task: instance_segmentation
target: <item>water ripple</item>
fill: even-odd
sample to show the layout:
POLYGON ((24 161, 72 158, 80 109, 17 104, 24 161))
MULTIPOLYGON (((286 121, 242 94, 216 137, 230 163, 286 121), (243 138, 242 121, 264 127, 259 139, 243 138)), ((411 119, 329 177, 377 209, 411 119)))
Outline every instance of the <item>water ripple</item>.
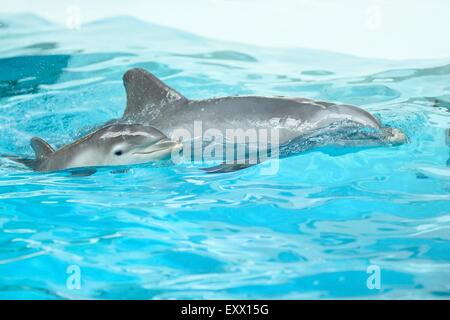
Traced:
POLYGON ((81 136, 98 125, 121 115, 125 102, 121 78, 126 69, 139 67, 147 69, 190 98, 248 94, 299 96, 361 105, 378 116, 384 124, 402 129, 408 136, 409 142, 402 146, 364 149, 350 152, 328 148, 281 160, 279 172, 273 176, 261 175, 261 165, 226 175, 206 175, 195 165, 141 165, 119 174, 105 168, 90 177, 74 177, 66 172, 45 174, 33 173, 5 159, 0 159, 0 298, 90 299, 95 298, 124 299, 283 298, 446 298, 449 293, 449 156, 448 133, 449 61, 391 61, 367 59, 305 49, 270 49, 215 41, 124 17, 90 23, 73 33, 35 17, 1 15, 0 20, 0 153, 31 155, 29 137, 41 136, 57 147, 81 136), (76 292, 66 287, 68 265, 79 265, 82 271, 82 288, 76 292), (382 290, 367 289, 367 266, 376 264, 382 269, 382 290))

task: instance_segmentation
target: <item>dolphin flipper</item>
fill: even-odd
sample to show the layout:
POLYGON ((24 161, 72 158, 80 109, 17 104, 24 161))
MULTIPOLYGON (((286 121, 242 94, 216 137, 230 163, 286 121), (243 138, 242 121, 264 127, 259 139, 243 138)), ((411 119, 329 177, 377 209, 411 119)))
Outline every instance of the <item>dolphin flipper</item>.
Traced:
POLYGON ((150 73, 142 69, 136 68, 128 71, 124 74, 123 79, 127 97, 127 103, 123 118, 134 120, 145 111, 149 112, 149 108, 161 108, 176 101, 187 102, 188 100, 182 95, 175 90, 171 88, 150 73))
POLYGON ((213 167, 205 168, 201 168, 201 170, 202 170, 209 174, 222 173, 226 173, 238 171, 255 165, 257 164, 229 164, 223 163, 221 164, 213 167))
POLYGON ((73 169, 68 172, 70 172, 70 176, 75 177, 83 177, 90 176, 96 173, 97 171, 96 169, 92 168, 76 168, 78 169, 73 169))

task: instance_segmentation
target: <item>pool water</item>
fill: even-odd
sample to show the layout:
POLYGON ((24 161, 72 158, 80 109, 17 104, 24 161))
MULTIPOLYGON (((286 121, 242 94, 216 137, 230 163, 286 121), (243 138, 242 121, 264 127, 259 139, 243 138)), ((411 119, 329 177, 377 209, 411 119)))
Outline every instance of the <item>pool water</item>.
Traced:
POLYGON ((57 147, 70 142, 110 119, 120 117, 124 109, 125 95, 121 78, 125 71, 134 67, 144 67, 189 98, 196 99, 230 95, 296 96, 357 105, 375 114, 384 124, 400 128, 408 135, 409 142, 400 146, 360 149, 356 153, 322 149, 281 160, 277 175, 261 175, 262 165, 229 174, 207 175, 195 164, 162 165, 152 164, 133 166, 126 173, 103 169, 88 177, 76 177, 64 172, 44 174, 33 172, 4 158, 0 159, 0 298, 36 299, 183 299, 414 298, 450 298, 450 153, 448 133, 450 114, 450 52, 448 60, 414 60, 402 61, 370 59, 308 49, 288 48, 265 48, 213 40, 124 17, 113 18, 83 25, 78 31, 51 24, 33 15, 0 15, 0 153, 32 156, 29 139, 38 135, 57 147))

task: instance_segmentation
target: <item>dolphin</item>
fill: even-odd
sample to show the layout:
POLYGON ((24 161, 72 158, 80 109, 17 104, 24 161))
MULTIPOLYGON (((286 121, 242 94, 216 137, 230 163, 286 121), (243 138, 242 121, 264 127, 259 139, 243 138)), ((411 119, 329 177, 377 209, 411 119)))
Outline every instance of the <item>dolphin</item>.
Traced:
MULTIPOLYGON (((180 147, 180 143, 169 139, 161 132, 157 129, 151 126, 139 124, 109 124, 85 136, 74 142, 63 147, 58 150, 54 150, 48 143, 41 138, 35 137, 31 139, 31 146, 35 153, 35 159, 26 159, 15 156, 6 156, 11 160, 21 163, 38 172, 50 172, 68 169, 105 166, 115 166, 144 163, 167 158, 180 147)), ((92 174, 96 170, 88 170, 87 173, 92 174)))
MULTIPOLYGON (((400 129, 383 126, 377 118, 368 112, 355 106, 301 98, 249 96, 234 96, 214 98, 202 100, 190 100, 145 70, 136 68, 125 72, 123 80, 127 98, 125 111, 119 122, 148 124, 156 127, 169 137, 174 138, 174 134, 181 130, 189 133, 192 141, 206 138, 201 134, 210 130, 223 132, 227 130, 270 129, 276 128, 281 152, 279 156, 284 157, 304 151, 315 146, 331 144, 346 146, 398 145, 406 141, 406 136, 400 129), (201 123, 202 131, 196 130, 195 122, 201 123)), ((206 171, 211 172, 227 172, 242 169, 249 165, 223 164, 206 171)))

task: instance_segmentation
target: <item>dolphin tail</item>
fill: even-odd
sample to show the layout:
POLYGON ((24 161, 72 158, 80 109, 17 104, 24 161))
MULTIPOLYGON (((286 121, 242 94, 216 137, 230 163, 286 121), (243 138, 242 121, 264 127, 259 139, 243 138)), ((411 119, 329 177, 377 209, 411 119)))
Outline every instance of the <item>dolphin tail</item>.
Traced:
POLYGON ((31 169, 35 170, 35 169, 37 165, 37 160, 35 159, 22 158, 18 156, 2 154, 0 154, 0 157, 2 157, 10 160, 24 165, 31 169))

